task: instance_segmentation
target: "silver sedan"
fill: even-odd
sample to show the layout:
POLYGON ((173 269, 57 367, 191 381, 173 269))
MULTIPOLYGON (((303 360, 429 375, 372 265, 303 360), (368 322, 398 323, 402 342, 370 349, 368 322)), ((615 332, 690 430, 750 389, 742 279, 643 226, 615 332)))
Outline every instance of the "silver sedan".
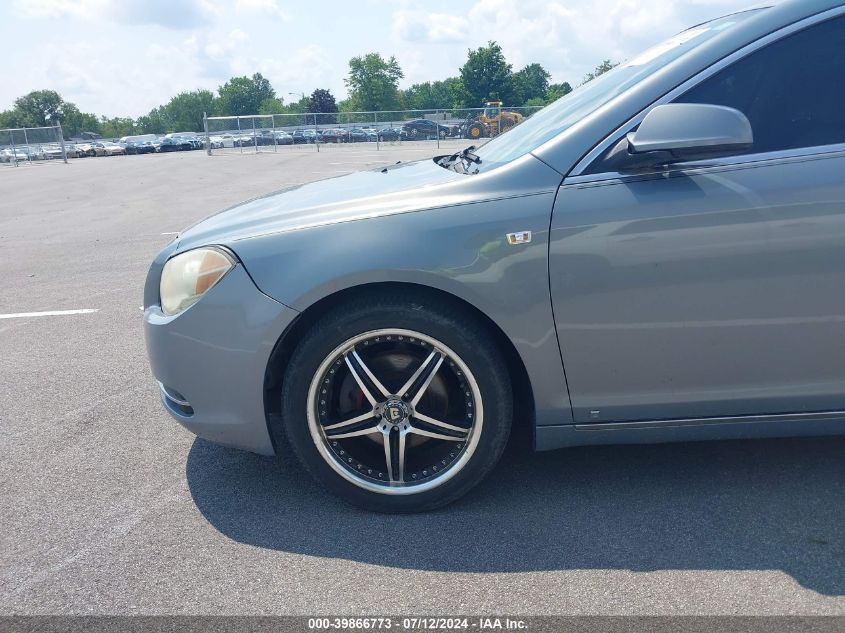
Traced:
POLYGON ((149 355, 164 406, 178 422, 207 440, 288 459, 288 444, 306 469, 335 494, 372 510, 402 512, 430 509, 462 496, 492 471, 512 431, 528 433, 539 450, 577 445, 845 433, 845 107, 845 7, 840 0, 788 0, 775 6, 738 13, 693 27, 596 78, 485 145, 430 159, 293 187, 219 213, 186 230, 154 260, 145 287, 145 328, 149 355))

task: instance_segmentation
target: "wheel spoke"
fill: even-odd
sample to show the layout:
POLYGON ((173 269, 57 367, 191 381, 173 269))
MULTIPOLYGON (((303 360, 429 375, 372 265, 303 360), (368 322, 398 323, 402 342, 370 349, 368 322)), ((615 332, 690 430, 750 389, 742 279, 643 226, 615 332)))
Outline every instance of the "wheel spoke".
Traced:
POLYGON ((391 484, 404 483, 404 472, 405 450, 406 442, 405 438, 406 432, 400 432, 392 429, 388 434, 382 434, 385 454, 385 461, 389 479, 391 484))
POLYGON ((438 355, 437 351, 432 351, 426 359, 422 362, 420 366, 400 389, 397 393, 400 395, 407 394, 411 388, 423 372, 438 355))
POLYGON ((438 433, 422 429, 418 427, 411 427, 408 432, 423 436, 441 440, 461 442, 459 441, 464 441, 465 437, 452 436, 438 433))
POLYGON ((406 438, 407 432, 403 431, 398 434, 398 479, 400 483, 404 483, 404 468, 405 460, 406 438))
POLYGON ((333 434, 327 434, 326 437, 332 440, 347 438, 370 434, 381 433, 377 426, 368 426, 361 429, 333 434))
POLYGON ((387 397, 389 394, 381 383, 375 377, 354 349, 353 349, 345 355, 344 359, 352 375, 367 399, 375 407, 378 401, 377 394, 373 394, 370 389, 361 376, 358 369, 355 365, 356 363, 370 380, 377 390, 381 392, 380 396, 387 397), (350 355, 355 360, 354 364, 350 358, 350 355))
MULTIPOLYGON (((443 362, 445 357, 440 352, 433 352, 426 360, 413 378, 414 383, 418 378, 417 373, 422 374, 427 367, 434 363, 433 367, 428 374, 411 400, 411 405, 415 407, 423 396, 443 362)), ((412 383, 407 385, 407 389, 411 387, 412 383)), ((407 393, 403 387, 402 394, 407 393)))
POLYGON ((464 428, 440 421, 419 412, 415 411, 412 416, 414 418, 429 425, 451 431, 466 434, 468 433, 469 429, 464 428))
POLYGON ((359 355, 356 350, 353 349, 351 353, 357 362, 370 380, 383 397, 387 397, 391 394, 376 377, 367 366, 359 355))
POLYGON ((375 417, 372 412, 368 412, 349 419, 329 425, 323 427, 323 431, 330 431, 343 428, 352 425, 371 419, 375 417))
POLYGON ((393 467, 391 445, 391 439, 389 434, 383 435, 383 439, 385 455, 386 467, 388 474, 389 480, 392 484, 394 482, 393 471, 393 467))

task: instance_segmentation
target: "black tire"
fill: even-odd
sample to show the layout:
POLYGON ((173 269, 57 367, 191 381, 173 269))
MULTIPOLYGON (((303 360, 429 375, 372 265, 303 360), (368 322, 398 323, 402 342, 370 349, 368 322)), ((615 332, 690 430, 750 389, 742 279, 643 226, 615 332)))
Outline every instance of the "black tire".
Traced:
MULTIPOLYGON (((307 470, 329 491, 352 504, 375 512, 406 513, 426 511, 448 504, 462 496, 484 479, 499 460, 509 437, 513 414, 512 391, 508 372, 500 352, 485 324, 447 303, 432 299, 400 295, 381 298, 368 298, 345 303, 321 317, 303 337, 291 357, 283 380, 282 397, 282 416, 284 431, 295 454, 307 470), (309 420, 309 390, 315 382, 320 389, 327 361, 331 367, 339 346, 365 333, 394 328, 420 333, 444 346, 465 369, 467 381, 472 381, 474 391, 480 398, 474 411, 481 413, 472 424, 476 440, 464 439, 465 448, 455 451, 460 454, 432 480, 440 482, 429 488, 408 494, 388 494, 391 488, 385 486, 379 492, 364 488, 339 473, 337 464, 332 465, 324 454, 333 449, 321 448, 314 430, 319 423, 309 420)), ((400 476, 401 486, 420 483, 407 481, 400 476)), ((462 384, 458 390, 471 389, 462 384)), ((453 447, 455 442, 441 442, 453 447)), ((312 406, 322 408, 315 400, 312 406)), ((444 363, 442 371, 450 369, 444 363)))
POLYGON ((486 137, 488 134, 485 126, 480 123, 473 123, 468 127, 467 132, 467 138, 474 139, 478 139, 486 137))

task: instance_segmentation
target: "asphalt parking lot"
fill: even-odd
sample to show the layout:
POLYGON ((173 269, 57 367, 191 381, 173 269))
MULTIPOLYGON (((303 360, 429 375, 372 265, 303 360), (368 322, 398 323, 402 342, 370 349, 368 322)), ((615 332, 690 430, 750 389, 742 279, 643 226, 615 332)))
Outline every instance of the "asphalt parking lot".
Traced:
POLYGON ((177 231, 216 210, 284 186, 436 153, 433 143, 382 150, 356 146, 209 157, 200 152, 106 158, 0 169, 0 481, 0 614, 604 614, 845 614, 845 438, 797 439, 648 446, 581 448, 534 455, 514 445, 492 477, 463 501, 433 514, 396 517, 369 514, 350 508, 319 490, 286 454, 281 461, 214 446, 185 432, 163 411, 146 361, 139 306, 148 263, 177 231), (96 309, 78 314, 5 318, 8 314, 96 309))

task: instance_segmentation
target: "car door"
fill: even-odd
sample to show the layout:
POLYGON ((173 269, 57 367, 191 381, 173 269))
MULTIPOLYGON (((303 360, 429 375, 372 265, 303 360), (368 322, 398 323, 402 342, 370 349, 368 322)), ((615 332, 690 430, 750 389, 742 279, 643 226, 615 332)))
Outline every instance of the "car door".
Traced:
MULTIPOLYGON (((740 109, 751 121, 754 146, 743 155, 675 165, 655 173, 621 174, 607 170, 602 153, 588 166, 564 180, 555 202, 550 239, 550 285, 560 347, 576 422, 595 422, 725 417, 845 410, 845 22, 841 15, 789 33, 718 70, 692 79, 674 101, 724 105, 740 109)), ((604 147, 612 147, 631 127, 607 138, 604 147)))

